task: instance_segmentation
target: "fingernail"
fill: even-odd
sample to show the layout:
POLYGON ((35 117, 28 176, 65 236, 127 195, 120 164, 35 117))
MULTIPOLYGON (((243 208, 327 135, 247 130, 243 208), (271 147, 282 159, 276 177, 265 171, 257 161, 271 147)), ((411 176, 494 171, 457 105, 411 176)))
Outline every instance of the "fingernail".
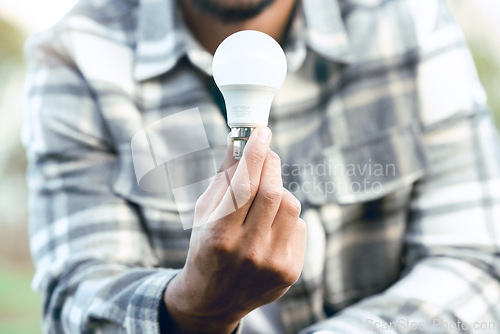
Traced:
POLYGON ((268 127, 264 127, 259 129, 258 134, 259 141, 260 141, 265 144, 268 144, 271 134, 271 132, 269 128, 268 127))

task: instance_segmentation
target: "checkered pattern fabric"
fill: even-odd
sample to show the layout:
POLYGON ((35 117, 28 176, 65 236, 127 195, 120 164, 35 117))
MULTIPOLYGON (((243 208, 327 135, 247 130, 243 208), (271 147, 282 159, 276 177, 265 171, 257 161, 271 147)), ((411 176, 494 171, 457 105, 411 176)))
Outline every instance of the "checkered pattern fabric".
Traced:
MULTIPOLYGON (((301 200, 308 229, 308 243, 302 277, 278 302, 287 333, 313 333, 323 331, 338 333, 500 333, 500 156, 499 143, 472 60, 460 31, 441 0, 309 0, 298 3, 285 47, 290 72, 272 107, 270 123, 273 134, 272 149, 282 157, 284 185, 301 200)), ((159 307, 164 289, 183 266, 188 249, 190 230, 183 230, 178 211, 192 208, 197 198, 188 199, 180 207, 169 190, 154 194, 138 188, 131 155, 131 138, 150 124, 184 110, 199 108, 210 147, 225 146, 228 131, 223 103, 210 75, 211 55, 201 49, 184 25, 175 0, 83 0, 55 27, 32 37, 25 50, 30 64, 27 80, 27 108, 23 136, 29 160, 28 180, 31 193, 30 246, 36 269, 32 287, 44 294, 43 327, 46 333, 159 333, 159 307)), ((196 175, 201 165, 185 160, 177 163, 180 176, 196 175)), ((179 143, 196 135, 185 120, 179 143)))

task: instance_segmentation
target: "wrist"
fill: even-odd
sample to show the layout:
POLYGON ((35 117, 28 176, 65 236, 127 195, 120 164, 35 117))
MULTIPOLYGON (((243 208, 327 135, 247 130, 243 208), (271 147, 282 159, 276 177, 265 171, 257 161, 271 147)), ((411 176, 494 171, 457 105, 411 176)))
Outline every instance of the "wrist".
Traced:
POLYGON ((190 310, 187 301, 196 297, 188 292, 183 284, 184 280, 179 273, 170 283, 164 293, 163 299, 167 315, 167 325, 170 331, 181 334, 198 333, 196 334, 213 333, 229 334, 235 332, 240 320, 238 317, 231 317, 209 316, 200 315, 190 310))

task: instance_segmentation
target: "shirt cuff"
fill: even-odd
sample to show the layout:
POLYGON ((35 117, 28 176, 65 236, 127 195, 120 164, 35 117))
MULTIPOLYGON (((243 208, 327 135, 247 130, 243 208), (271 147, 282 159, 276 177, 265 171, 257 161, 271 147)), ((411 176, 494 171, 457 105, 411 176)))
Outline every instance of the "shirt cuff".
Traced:
POLYGON ((163 295, 166 287, 170 281, 180 270, 174 269, 168 269, 158 268, 159 272, 147 277, 137 288, 134 292, 127 307, 126 316, 124 323, 127 333, 139 334, 152 332, 156 333, 160 333, 160 326, 159 322, 160 316, 160 307, 163 302, 163 295))

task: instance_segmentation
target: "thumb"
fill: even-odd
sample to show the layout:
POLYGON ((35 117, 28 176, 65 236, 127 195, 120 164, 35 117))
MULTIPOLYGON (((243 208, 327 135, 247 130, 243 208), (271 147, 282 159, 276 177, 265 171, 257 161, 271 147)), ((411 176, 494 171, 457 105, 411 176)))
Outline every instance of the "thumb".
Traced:
POLYGON ((208 218, 221 202, 231 182, 233 176, 238 165, 238 160, 234 159, 233 154, 233 146, 230 134, 228 134, 227 141, 227 146, 225 150, 225 154, 221 162, 217 158, 217 151, 216 154, 216 163, 220 166, 214 178, 209 186, 203 194, 199 198, 196 205, 195 219, 196 221, 195 226, 207 222, 208 218))

